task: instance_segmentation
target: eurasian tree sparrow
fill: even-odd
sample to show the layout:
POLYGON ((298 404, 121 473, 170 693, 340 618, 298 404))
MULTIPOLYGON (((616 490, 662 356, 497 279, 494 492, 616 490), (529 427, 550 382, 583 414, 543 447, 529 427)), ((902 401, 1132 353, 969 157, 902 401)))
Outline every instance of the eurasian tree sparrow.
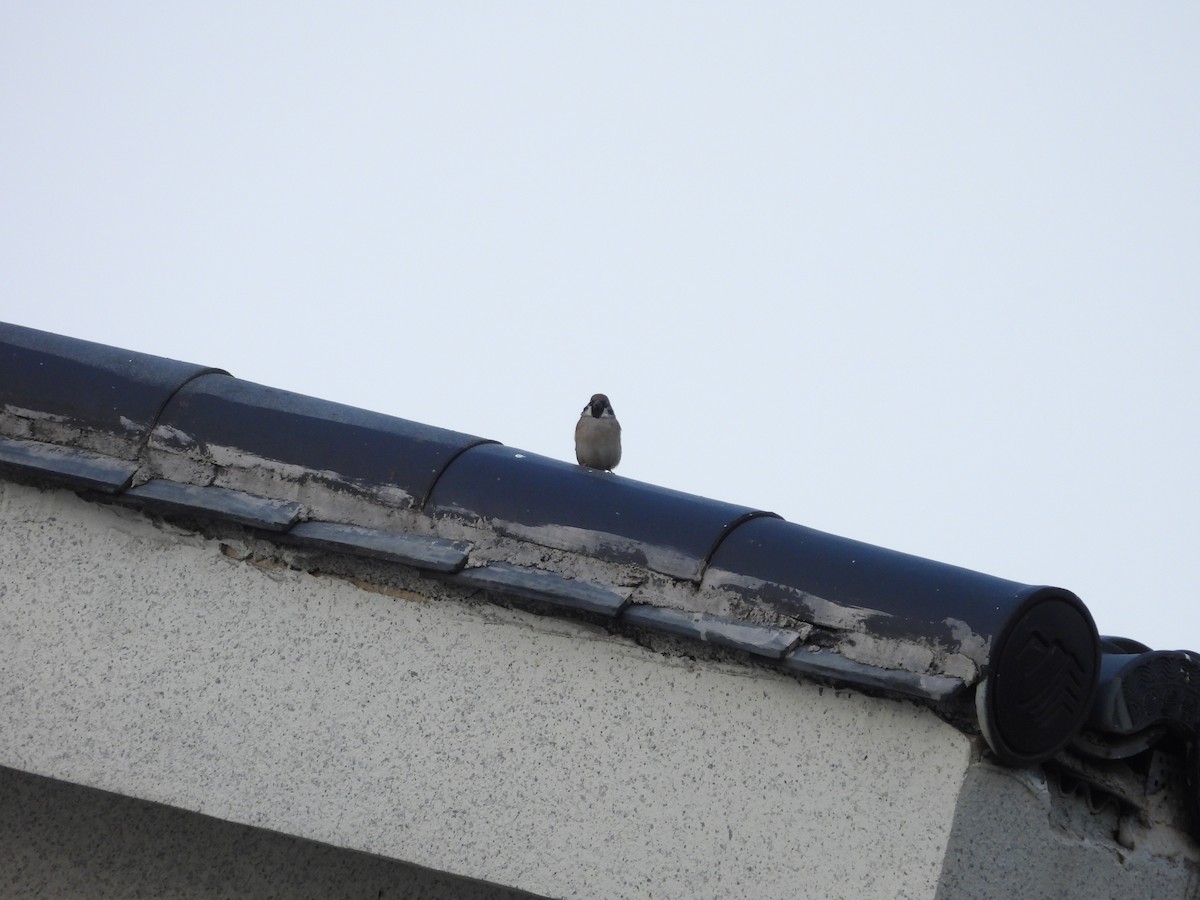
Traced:
POLYGON ((595 469, 610 471, 617 466, 621 458, 620 425, 606 395, 598 393, 592 396, 589 402, 583 409, 575 430, 576 457, 580 465, 595 469))

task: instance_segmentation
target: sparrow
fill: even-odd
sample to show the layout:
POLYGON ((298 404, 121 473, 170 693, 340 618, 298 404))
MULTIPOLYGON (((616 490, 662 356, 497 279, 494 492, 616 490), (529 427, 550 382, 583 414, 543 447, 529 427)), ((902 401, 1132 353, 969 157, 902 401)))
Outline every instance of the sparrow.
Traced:
POLYGON ((620 424, 606 395, 599 393, 593 395, 588 403, 583 409, 575 430, 576 457, 579 464, 589 468, 610 471, 617 466, 621 458, 620 424))

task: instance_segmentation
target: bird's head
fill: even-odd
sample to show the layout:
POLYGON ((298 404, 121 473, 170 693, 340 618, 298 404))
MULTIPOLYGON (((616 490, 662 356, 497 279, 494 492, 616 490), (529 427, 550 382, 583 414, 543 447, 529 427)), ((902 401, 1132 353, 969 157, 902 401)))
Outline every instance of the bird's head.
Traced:
POLYGON ((588 403, 582 411, 584 415, 590 414, 593 418, 600 418, 606 415, 613 417, 614 413, 608 397, 604 394, 598 393, 593 395, 588 403))

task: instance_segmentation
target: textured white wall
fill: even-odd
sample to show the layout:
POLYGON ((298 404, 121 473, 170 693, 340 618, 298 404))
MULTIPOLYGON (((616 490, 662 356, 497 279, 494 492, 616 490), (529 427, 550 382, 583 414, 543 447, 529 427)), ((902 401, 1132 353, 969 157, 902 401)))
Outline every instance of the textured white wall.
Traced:
POLYGON ((916 898, 933 897, 970 752, 968 739, 916 705, 805 684, 760 669, 660 655, 597 628, 476 603, 433 580, 405 599, 367 591, 341 579, 238 561, 222 553, 218 542, 152 522, 133 512, 86 503, 72 494, 0 482, 0 764, 271 829, 555 896, 603 897, 916 898))

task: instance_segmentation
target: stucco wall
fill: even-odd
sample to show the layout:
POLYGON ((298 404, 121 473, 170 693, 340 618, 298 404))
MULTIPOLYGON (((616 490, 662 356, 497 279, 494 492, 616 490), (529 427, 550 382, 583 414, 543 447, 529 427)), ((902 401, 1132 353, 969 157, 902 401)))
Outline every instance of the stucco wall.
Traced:
POLYGON ((72 494, 0 482, 0 622, 0 765, 552 896, 926 898, 934 895, 970 750, 968 739, 919 706, 819 687, 764 670, 655 653, 599 628, 502 609, 414 575, 409 588, 382 595, 331 576, 252 564, 224 553, 219 543, 122 509, 87 503, 72 494))

